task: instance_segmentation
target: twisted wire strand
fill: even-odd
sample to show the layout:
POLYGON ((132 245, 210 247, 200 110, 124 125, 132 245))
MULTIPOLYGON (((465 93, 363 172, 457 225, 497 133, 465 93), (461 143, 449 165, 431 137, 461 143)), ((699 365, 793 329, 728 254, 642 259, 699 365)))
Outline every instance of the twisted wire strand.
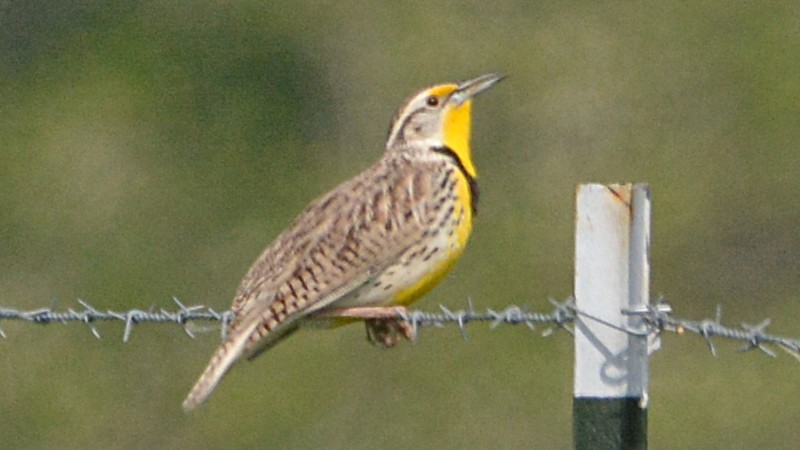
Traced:
MULTIPOLYGON (((410 323, 415 332, 422 327, 456 325, 466 340, 467 326, 474 322, 487 322, 492 329, 502 325, 524 325, 531 329, 538 325, 551 325, 541 333, 547 337, 560 328, 573 335, 570 323, 579 318, 593 320, 635 336, 656 336, 664 332, 680 334, 693 333, 705 339, 712 355, 717 356, 717 350, 713 339, 720 339, 745 342, 739 351, 759 350, 772 358, 778 356, 769 346, 779 347, 800 361, 800 339, 772 335, 766 331, 772 320, 766 319, 756 324, 741 323, 739 327, 722 325, 721 308, 717 308, 716 317, 697 320, 676 317, 670 305, 661 298, 655 303, 638 310, 622 310, 623 314, 640 316, 646 329, 630 329, 607 323, 576 308, 574 299, 570 297, 563 301, 549 300, 552 308, 549 312, 537 312, 513 305, 498 310, 494 309, 476 310, 470 299, 466 309, 451 309, 442 305, 436 313, 417 310, 405 311, 399 310, 396 317, 410 323)), ((188 325, 194 321, 221 322, 220 331, 223 339, 228 324, 233 318, 232 312, 215 310, 201 305, 186 306, 179 300, 173 297, 176 309, 133 309, 125 311, 103 310, 96 308, 84 300, 77 300, 82 308, 57 311, 47 307, 28 311, 0 306, 0 321, 20 321, 40 324, 82 322, 87 325, 96 339, 101 337, 95 324, 102 321, 117 321, 124 322, 123 341, 128 343, 135 325, 146 322, 179 324, 190 338, 196 337, 188 325)), ((5 338, 6 334, 0 327, 0 337, 5 338)))

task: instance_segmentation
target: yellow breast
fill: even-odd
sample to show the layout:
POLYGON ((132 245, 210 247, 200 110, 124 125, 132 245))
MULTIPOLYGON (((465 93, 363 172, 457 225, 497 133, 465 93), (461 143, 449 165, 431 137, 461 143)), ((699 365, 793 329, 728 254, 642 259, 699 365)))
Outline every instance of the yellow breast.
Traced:
POLYGON ((424 245, 440 245, 444 250, 438 258, 431 258, 428 262, 422 261, 418 262, 421 275, 413 282, 397 291, 392 301, 394 305, 407 305, 417 300, 437 285, 452 268, 463 253, 472 230, 473 212, 471 204, 472 196, 468 181, 462 173, 457 172, 456 195, 453 211, 452 218, 444 228, 431 239, 438 241, 424 245))

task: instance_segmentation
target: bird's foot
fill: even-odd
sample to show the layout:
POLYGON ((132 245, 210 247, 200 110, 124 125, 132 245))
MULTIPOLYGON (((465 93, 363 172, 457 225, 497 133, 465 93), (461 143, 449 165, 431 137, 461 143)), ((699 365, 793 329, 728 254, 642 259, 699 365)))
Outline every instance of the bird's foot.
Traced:
POLYGON ((415 337, 415 331, 412 325, 407 321, 401 318, 395 317, 390 318, 379 318, 367 319, 365 322, 367 334, 367 339, 374 344, 386 348, 394 347, 400 340, 400 336, 404 337, 410 341, 414 341, 415 337))
POLYGON ((392 307, 357 307, 327 310, 316 315, 324 318, 337 317, 364 319, 367 333, 367 339, 374 344, 386 348, 395 346, 400 340, 401 336, 413 342, 415 338, 415 329, 408 321, 402 319, 402 314, 406 312, 406 308, 402 306, 394 306, 392 307))

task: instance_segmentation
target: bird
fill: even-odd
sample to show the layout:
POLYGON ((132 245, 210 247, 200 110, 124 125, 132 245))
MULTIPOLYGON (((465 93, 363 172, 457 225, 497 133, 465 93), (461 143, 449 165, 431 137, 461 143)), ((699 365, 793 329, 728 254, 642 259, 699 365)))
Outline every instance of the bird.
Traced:
POLYGON ((452 82, 430 86, 416 92, 403 103, 392 119, 383 155, 374 165, 310 203, 255 261, 242 280, 231 306, 232 317, 223 341, 183 403, 183 409, 188 412, 204 403, 226 373, 240 360, 254 358, 304 325, 331 326, 364 319, 369 340, 386 347, 393 346, 402 336, 413 340, 413 330, 399 312, 439 283, 461 256, 472 230, 479 197, 477 175, 470 148, 472 99, 505 77, 491 73, 462 82, 452 82))

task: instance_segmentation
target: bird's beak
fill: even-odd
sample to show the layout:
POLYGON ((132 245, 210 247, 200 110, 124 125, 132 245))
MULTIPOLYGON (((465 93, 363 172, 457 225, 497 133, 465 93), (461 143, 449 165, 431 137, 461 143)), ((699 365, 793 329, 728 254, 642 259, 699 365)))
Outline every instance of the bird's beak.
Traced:
POLYGON ((505 76, 491 73, 470 80, 459 83, 457 90, 453 93, 449 99, 449 102, 451 102, 457 107, 478 94, 488 89, 498 82, 505 78, 505 76))

